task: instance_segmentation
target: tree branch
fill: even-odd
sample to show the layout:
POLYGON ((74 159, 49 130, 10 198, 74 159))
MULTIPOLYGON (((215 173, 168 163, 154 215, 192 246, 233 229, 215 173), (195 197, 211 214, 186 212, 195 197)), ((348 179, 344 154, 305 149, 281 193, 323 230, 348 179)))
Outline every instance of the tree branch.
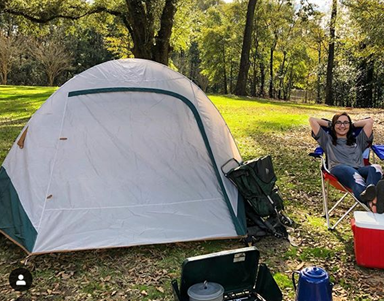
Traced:
POLYGON ((123 17, 123 13, 118 11, 111 10, 104 7, 96 7, 82 14, 76 15, 54 14, 47 16, 37 16, 24 11, 14 10, 15 9, 5 8, 2 12, 14 15, 21 16, 33 22, 43 24, 43 23, 47 23, 55 19, 61 18, 65 19, 76 20, 84 17, 90 15, 98 13, 105 12, 115 16, 122 17, 123 17))

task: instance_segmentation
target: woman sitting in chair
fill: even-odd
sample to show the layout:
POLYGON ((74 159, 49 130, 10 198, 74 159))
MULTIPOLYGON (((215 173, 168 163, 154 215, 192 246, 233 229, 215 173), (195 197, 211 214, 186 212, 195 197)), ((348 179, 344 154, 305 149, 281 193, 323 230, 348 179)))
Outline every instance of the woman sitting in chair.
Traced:
POLYGON ((346 113, 334 114, 332 121, 310 117, 309 122, 312 129, 312 135, 325 152, 327 157, 328 164, 328 168, 341 184, 352 190, 355 197, 362 202, 368 205, 372 212, 384 213, 384 180, 381 180, 383 173, 380 165, 376 164, 365 166, 363 159, 363 152, 373 142, 373 135, 372 131, 374 122, 372 118, 361 119, 352 124, 350 116, 346 113), (353 136, 353 127, 361 127, 362 129, 356 137, 353 136), (325 132, 321 127, 330 127, 330 134, 325 132))

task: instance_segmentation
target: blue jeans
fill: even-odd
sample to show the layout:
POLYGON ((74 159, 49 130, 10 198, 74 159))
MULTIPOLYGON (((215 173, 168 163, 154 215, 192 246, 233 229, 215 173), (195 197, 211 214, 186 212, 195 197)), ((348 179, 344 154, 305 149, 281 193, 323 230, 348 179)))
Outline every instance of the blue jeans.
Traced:
POLYGON ((371 165, 358 168, 357 169, 347 165, 337 165, 331 169, 331 174, 335 176, 342 185, 346 187, 351 189, 354 195, 358 200, 362 201, 360 195, 366 188, 370 184, 376 185, 378 181, 382 178, 383 173, 380 165, 376 164, 371 165))

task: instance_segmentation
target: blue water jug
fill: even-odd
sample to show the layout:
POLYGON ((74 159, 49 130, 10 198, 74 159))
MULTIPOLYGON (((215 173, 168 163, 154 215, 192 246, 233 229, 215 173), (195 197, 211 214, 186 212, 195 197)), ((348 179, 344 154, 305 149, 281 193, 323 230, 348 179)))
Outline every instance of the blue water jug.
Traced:
POLYGON ((296 292, 296 297, 295 301, 332 301, 332 289, 333 285, 330 281, 327 272, 321 268, 317 267, 308 267, 300 271, 296 271, 292 273, 292 279, 294 288, 296 292), (299 278, 297 288, 295 281, 295 274, 299 274, 299 278))

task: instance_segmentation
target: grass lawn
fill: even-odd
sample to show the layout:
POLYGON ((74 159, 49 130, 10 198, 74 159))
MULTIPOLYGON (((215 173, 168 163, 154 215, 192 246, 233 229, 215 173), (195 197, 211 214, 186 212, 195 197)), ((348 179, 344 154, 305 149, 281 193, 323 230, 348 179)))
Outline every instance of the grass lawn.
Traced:
MULTIPOLYGON (((274 238, 266 238, 255 244, 261 251, 261 262, 267 263, 284 294, 284 300, 294 300, 294 292, 291 280, 292 271, 315 265, 325 268, 329 273, 334 284, 334 300, 384 300, 384 271, 358 267, 355 263, 352 234, 348 220, 339 225, 336 231, 331 232, 327 230, 322 216, 322 203, 318 170, 318 162, 307 155, 315 146, 315 142, 310 136, 308 117, 312 115, 329 118, 335 113, 345 109, 339 108, 246 98, 209 96, 225 119, 234 136, 244 160, 271 154, 278 179, 278 185, 284 198, 287 212, 297 224, 292 234, 301 244, 295 247, 285 241, 274 238)), ((41 255, 30 259, 26 266, 33 271, 34 285, 26 295, 33 300, 173 300, 169 281, 175 278, 179 280, 181 263, 187 257, 218 251, 243 247, 242 242, 235 240, 212 241, 184 243, 41 255)), ((56 88, 0 86, 0 163, 4 160, 6 154, 24 125, 33 113, 56 88)), ((0 300, 15 300, 20 293, 13 292, 8 284, 8 277, 11 270, 21 265, 26 255, 21 249, 0 235, 0 300)), ((383 112, 379 110, 347 109, 354 120, 370 115, 375 119, 376 142, 382 143, 383 112)))

